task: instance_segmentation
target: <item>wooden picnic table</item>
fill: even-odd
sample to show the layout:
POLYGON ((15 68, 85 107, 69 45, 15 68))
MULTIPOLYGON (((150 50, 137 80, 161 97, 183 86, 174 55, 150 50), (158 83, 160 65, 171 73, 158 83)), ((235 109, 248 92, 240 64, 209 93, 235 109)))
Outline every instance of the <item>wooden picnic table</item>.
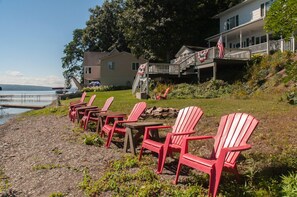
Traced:
POLYGON ((99 112, 98 115, 98 120, 96 130, 97 133, 100 134, 100 132, 103 126, 103 120, 106 119, 107 116, 126 116, 126 114, 122 112, 118 112, 109 111, 105 112, 99 112))
MULTIPOLYGON (((130 147, 131 153, 135 155, 136 155, 135 144, 139 138, 140 136, 144 134, 145 127, 152 126, 159 126, 164 124, 160 122, 134 122, 132 123, 125 123, 122 125, 126 127, 126 130, 124 144, 124 152, 126 153, 128 150, 128 144, 130 147)), ((154 131, 150 134, 152 134, 152 137, 159 139, 159 135, 157 131, 154 131)))

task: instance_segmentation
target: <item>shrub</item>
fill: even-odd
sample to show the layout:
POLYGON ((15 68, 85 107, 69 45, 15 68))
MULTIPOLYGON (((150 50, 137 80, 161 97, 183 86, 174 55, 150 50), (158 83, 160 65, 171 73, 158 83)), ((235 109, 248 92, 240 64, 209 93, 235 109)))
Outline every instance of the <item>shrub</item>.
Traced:
POLYGON ((97 135, 99 134, 85 134, 82 136, 84 143, 84 144, 89 145, 101 146, 103 144, 103 140, 97 135))
POLYGON ((283 196, 290 197, 297 196, 297 174, 296 172, 294 173, 288 173, 290 174, 286 176, 282 176, 282 183, 281 181, 282 188, 282 192, 283 196))
POLYGON ((187 98, 217 98, 230 93, 232 92, 232 86, 231 86, 227 83, 221 80, 212 80, 205 83, 200 84, 196 85, 186 84, 185 83, 176 85, 169 94, 169 97, 172 98, 184 99, 187 98))
POLYGON ((293 104, 291 105, 296 105, 297 103, 297 91, 290 91, 288 92, 287 93, 287 99, 288 103, 293 104))

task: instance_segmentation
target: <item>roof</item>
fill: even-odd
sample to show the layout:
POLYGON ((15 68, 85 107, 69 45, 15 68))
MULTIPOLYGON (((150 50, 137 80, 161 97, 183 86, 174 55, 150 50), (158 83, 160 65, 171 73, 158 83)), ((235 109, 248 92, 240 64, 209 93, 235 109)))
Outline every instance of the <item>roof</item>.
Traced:
POLYGON ((225 15, 225 14, 238 9, 246 5, 247 4, 251 3, 252 2, 257 0, 244 0, 244 1, 238 4, 237 4, 234 6, 212 17, 213 18, 219 18, 223 15, 225 15))
POLYGON ((194 52, 203 50, 206 48, 204 47, 195 46, 183 45, 177 53, 176 53, 175 57, 179 57, 182 52, 187 49, 188 49, 194 52))
POLYGON ((84 55, 83 66, 93 66, 98 65, 99 67, 98 60, 101 59, 109 54, 109 52, 85 52, 84 55))

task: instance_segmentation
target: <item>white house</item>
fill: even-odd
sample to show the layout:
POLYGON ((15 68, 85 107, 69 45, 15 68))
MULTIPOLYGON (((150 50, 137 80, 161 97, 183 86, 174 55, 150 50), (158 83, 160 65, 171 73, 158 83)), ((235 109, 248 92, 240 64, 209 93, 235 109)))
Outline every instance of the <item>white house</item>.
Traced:
POLYGON ((252 53, 267 53, 271 50, 295 50, 295 41, 293 37, 287 42, 280 38, 273 38, 271 34, 266 33, 263 28, 264 24, 264 19, 266 14, 274 0, 246 0, 234 6, 229 9, 222 12, 213 17, 220 20, 220 29, 219 34, 210 37, 206 39, 209 43, 209 45, 218 41, 220 35, 222 34, 225 48, 250 48, 252 53))

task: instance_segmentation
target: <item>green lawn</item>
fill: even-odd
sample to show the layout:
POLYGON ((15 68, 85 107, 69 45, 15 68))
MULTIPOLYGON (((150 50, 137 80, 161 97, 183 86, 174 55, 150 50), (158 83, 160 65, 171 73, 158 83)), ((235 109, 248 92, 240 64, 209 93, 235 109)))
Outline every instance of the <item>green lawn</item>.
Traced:
MULTIPOLYGON (((214 135, 215 133, 221 116, 229 113, 238 112, 243 112, 248 113, 256 117, 260 122, 248 143, 252 144, 252 149, 244 152, 239 162, 239 170, 243 180, 239 183, 234 182, 234 177, 225 174, 220 185, 220 195, 227 196, 280 196, 285 195, 284 188, 290 191, 293 191, 283 177, 293 173, 293 178, 289 179, 297 188, 297 177, 296 173, 297 165, 296 157, 297 153, 297 106, 293 106, 281 100, 279 95, 270 95, 266 94, 250 99, 237 99, 229 97, 210 99, 171 99, 158 101, 149 99, 145 101, 149 107, 171 107, 179 109, 188 106, 200 106, 204 112, 204 115, 197 126, 195 135, 214 135)), ((206 194, 208 185, 208 180, 207 176, 199 176, 198 179, 191 175, 193 182, 189 181, 187 185, 181 185, 174 187, 169 184, 170 180, 164 181, 164 176, 156 176, 153 182, 142 181, 141 185, 146 185, 153 188, 157 187, 156 193, 149 193, 152 195, 167 195, 178 196, 182 194, 197 194, 202 195, 206 194), (185 190, 181 193, 176 190, 185 190), (194 185, 196 189, 193 189, 194 185)), ((90 190, 87 192, 99 192, 103 187, 107 191, 112 191, 119 195, 123 194, 127 195, 140 194, 137 186, 132 188, 128 185, 119 179, 114 180, 110 177, 119 177, 123 176, 123 179, 128 179, 125 174, 129 173, 129 169, 121 169, 119 172, 112 167, 103 178, 92 185, 91 182, 84 183, 90 190), (108 187, 109 181, 114 185, 116 181, 120 181, 121 189, 115 190, 108 187)), ((141 102, 131 94, 131 90, 124 90, 120 91, 116 91, 89 93, 87 99, 93 94, 97 95, 94 105, 102 106, 107 98, 111 96, 115 97, 111 110, 124 112, 128 114, 136 102, 141 102)), ((70 100, 62 101, 64 115, 70 100)), ((199 155, 200 147, 194 144, 190 147, 199 155)), ((167 124, 174 124, 174 119, 163 120, 157 121, 163 121, 167 124)), ((150 167, 156 167, 156 163, 147 165, 150 167)), ((132 162, 128 158, 122 162, 132 162)), ((132 179, 137 182, 136 174, 132 179)), ((157 158, 152 158, 155 162, 157 158)))

